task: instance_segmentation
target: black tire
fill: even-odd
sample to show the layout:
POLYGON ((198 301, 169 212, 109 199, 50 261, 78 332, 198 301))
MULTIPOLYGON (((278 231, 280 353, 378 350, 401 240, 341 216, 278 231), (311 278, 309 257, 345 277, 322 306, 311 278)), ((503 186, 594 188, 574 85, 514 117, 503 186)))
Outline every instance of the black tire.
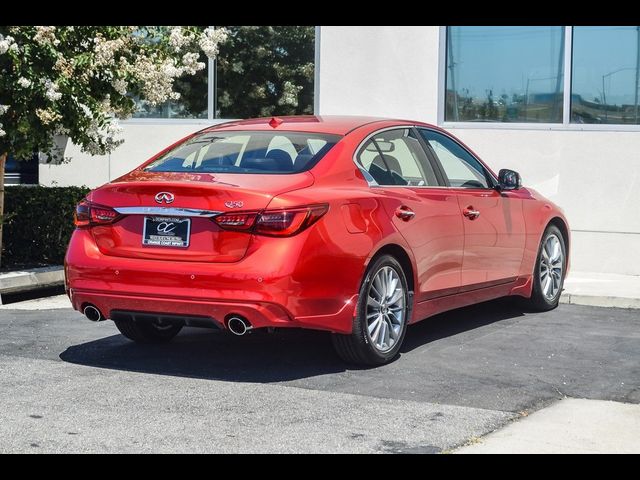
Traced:
POLYGON ((567 260, 565 239, 561 231, 554 225, 549 225, 546 229, 542 237, 538 250, 533 277, 533 285, 532 294, 529 299, 524 299, 524 305, 534 311, 546 311, 554 309, 558 306, 563 287, 566 271, 567 260), (542 254, 542 249, 547 239, 553 235, 558 238, 562 252, 562 269, 559 287, 557 293, 551 298, 547 297, 543 292, 541 268, 542 254))
POLYGON ((176 324, 172 324, 160 325, 150 321, 138 322, 130 320, 115 320, 114 322, 122 335, 135 342, 145 344, 162 343, 166 343, 172 340, 181 330, 184 325, 176 324))
POLYGON ((404 270, 400 264, 392 255, 382 255, 371 263, 366 272, 360 288, 359 300, 356 309, 356 315, 353 321, 352 334, 332 334, 332 343, 337 353, 345 362, 363 366, 378 366, 389 362, 397 356, 403 343, 407 328, 408 315, 411 310, 409 303, 411 300, 404 270), (404 300, 404 308, 400 334, 390 350, 383 352, 377 349, 374 345, 367 330, 366 309, 368 294, 375 276, 383 267, 391 267, 398 275, 402 284, 404 300))

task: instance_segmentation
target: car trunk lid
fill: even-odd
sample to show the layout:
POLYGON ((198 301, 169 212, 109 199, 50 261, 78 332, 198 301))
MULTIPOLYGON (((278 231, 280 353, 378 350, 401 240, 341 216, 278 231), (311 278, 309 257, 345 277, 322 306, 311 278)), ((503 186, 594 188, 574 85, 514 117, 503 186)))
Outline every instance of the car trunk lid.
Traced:
POLYGON ((231 174, 197 174, 178 172, 147 172, 138 170, 92 192, 87 200, 95 204, 110 207, 121 213, 121 217, 111 224, 92 227, 92 234, 101 252, 105 255, 162 260, 213 262, 234 262, 240 260, 245 254, 252 236, 245 232, 223 230, 211 218, 218 213, 264 210, 274 196, 313 185, 313 176, 307 172, 286 175, 268 174, 247 175, 231 174))

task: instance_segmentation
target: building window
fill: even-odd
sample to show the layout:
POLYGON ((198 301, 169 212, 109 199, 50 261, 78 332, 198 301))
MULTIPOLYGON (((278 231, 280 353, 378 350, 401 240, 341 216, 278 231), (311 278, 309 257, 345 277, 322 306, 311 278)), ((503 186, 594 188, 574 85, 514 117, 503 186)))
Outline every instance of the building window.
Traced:
POLYGON ((9 154, 6 162, 5 169, 5 175, 4 179, 5 185, 34 184, 38 184, 39 176, 39 166, 38 155, 34 155, 29 159, 25 159, 19 161, 9 154))
POLYGON ((243 118, 279 115, 312 114, 314 90, 315 26, 226 26, 230 33, 229 38, 220 48, 220 53, 216 62, 216 118, 243 118))
POLYGON ((315 26, 224 26, 230 33, 227 41, 220 46, 220 52, 215 62, 208 62, 207 69, 200 71, 194 76, 186 76, 176 81, 176 89, 181 95, 180 100, 153 107, 141 101, 137 101, 138 109, 133 118, 184 119, 242 118, 277 115, 313 114, 314 86, 315 26), (210 67, 214 75, 207 74, 210 67), (214 101, 209 102, 210 95, 214 101))
POLYGON ((575 26, 573 31, 572 93, 571 98, 571 123, 621 124, 640 124, 638 100, 640 73, 639 67, 640 59, 640 27, 634 26, 575 26))
POLYGON ((563 84, 565 32, 565 27, 505 26, 500 27, 478 26, 453 26, 447 28, 445 121, 484 122, 554 123, 561 123, 563 119, 563 84))
MULTIPOLYGON (((151 106, 145 100, 136 99, 137 108, 132 118, 173 119, 208 119, 208 66, 204 69, 199 71, 194 75, 181 77, 175 80, 175 89, 180 95, 180 99, 176 101, 169 101, 161 105, 151 106)), ((201 55, 199 62, 209 63, 205 55, 201 55)))

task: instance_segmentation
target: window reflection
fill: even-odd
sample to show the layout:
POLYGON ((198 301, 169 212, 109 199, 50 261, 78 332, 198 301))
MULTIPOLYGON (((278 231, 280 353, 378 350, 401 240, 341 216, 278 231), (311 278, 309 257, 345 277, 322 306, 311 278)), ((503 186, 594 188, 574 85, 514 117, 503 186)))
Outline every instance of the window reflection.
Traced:
MULTIPOLYGON (((199 71, 194 75, 185 75, 176 79, 174 90, 180 94, 180 99, 175 101, 168 101, 161 105, 152 106, 146 101, 135 97, 136 105, 136 111, 133 115, 133 118, 153 118, 176 119, 206 119, 208 111, 208 98, 207 94, 208 82, 208 66, 204 69, 199 71)), ((202 53, 198 61, 203 62, 207 65, 207 57, 202 53)))
POLYGON ((508 26, 451 26, 447 33, 445 121, 499 122, 529 122, 562 123, 563 105, 564 35, 564 27, 508 26))
MULTIPOLYGON (((136 95, 131 95, 137 108, 131 117, 136 118, 195 119, 207 118, 208 109, 207 88, 207 67, 193 75, 186 74, 175 79, 174 91, 180 94, 180 99, 173 101, 168 101, 160 105, 153 105, 136 95)), ((152 45, 160 41, 158 34, 169 35, 171 27, 165 26, 143 27, 137 30, 133 35, 152 45)), ((207 57, 201 52, 198 61, 208 65, 207 57)), ((204 30, 207 26, 198 26, 199 30, 204 30)))
POLYGON ((315 26, 224 26, 229 32, 229 38, 220 47, 220 52, 216 64, 216 118, 243 118, 288 115, 313 114, 315 54, 315 26))
POLYGON ((640 60, 640 27, 634 26, 576 26, 573 30, 573 55, 571 117, 572 123, 591 123, 636 124, 640 123, 638 107, 638 91, 640 76, 639 66, 640 60))
MULTIPOLYGON (((180 100, 167 102, 163 105, 153 106, 135 97, 137 109, 133 118, 170 118, 181 119, 192 118, 199 119, 208 118, 208 94, 214 95, 214 110, 210 113, 213 118, 245 118, 278 115, 312 114, 314 101, 315 26, 224 26, 230 32, 227 41, 221 44, 213 73, 213 85, 208 83, 208 67, 192 76, 186 75, 176 80, 175 89, 180 95, 180 100)), ((199 61, 207 63, 206 57, 202 54, 199 61)))

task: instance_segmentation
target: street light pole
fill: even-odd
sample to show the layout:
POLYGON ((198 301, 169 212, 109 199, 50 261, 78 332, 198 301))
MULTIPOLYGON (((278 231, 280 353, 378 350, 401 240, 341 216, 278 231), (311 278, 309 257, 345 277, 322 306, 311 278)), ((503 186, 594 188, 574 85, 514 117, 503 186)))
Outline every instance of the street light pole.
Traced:
POLYGON ((558 76, 550 76, 552 77, 535 78, 527 77, 526 89, 525 90, 525 108, 524 112, 525 116, 525 120, 526 120, 528 112, 528 99, 529 93, 530 83, 536 81, 544 81, 553 80, 558 78, 558 76))
MULTIPOLYGON (((458 121, 459 117, 458 94, 456 89, 455 68, 454 58, 453 54, 452 45, 452 31, 450 27, 445 30, 447 30, 446 37, 447 49, 449 60, 449 76, 451 83, 451 88, 453 95, 453 121, 458 121)), ((445 87, 445 98, 446 96, 446 85, 445 87)))
POLYGON ((527 81, 525 93, 524 115, 524 120, 527 121, 528 117, 528 95, 530 82, 530 78, 528 76, 527 81))
POLYGON ((606 99, 605 83, 605 79, 606 75, 602 75, 602 93, 603 103, 603 107, 605 114, 605 121, 608 120, 607 104, 606 99))
MULTIPOLYGON (((638 117, 638 88, 640 79, 638 73, 638 63, 636 67, 626 67, 615 70, 602 75, 602 88, 603 106, 605 114, 605 120, 608 119, 608 114, 606 98, 605 79, 610 77, 617 73, 624 71, 632 70, 636 70, 636 82, 635 105, 635 112, 636 124, 638 117)), ((640 55, 639 53, 637 60, 640 64, 640 55)))

